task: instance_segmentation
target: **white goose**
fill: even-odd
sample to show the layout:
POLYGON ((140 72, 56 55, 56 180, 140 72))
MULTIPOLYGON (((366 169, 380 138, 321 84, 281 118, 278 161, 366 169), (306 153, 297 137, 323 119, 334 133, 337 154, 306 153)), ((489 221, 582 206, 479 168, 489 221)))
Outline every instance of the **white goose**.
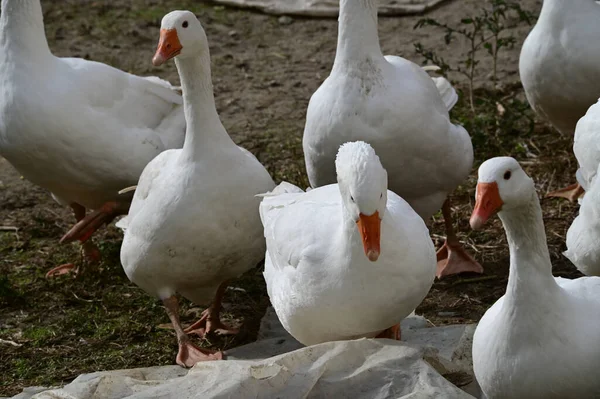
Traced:
POLYGON ((575 133, 574 150, 579 166, 576 176, 578 182, 585 192, 585 196, 579 199, 581 205, 579 213, 568 230, 566 239, 567 249, 564 254, 581 272, 587 275, 600 276, 600 247, 598 243, 600 239, 600 180, 596 178, 600 164, 600 148, 598 144, 600 140, 600 102, 590 107, 585 116, 579 120, 575 133))
MULTIPOLYGON (((532 108, 564 135, 573 135, 577 122, 600 97, 600 48, 600 23, 600 2, 593 0, 544 0, 541 12, 535 26, 526 39, 521 50, 519 65, 520 76, 528 100, 532 108)), ((577 183, 548 195, 567 198, 573 202, 584 192, 577 183)))
MULTIPOLYGON (((131 195, 119 196, 118 190, 136 183, 143 169, 150 160, 166 149, 182 146, 185 128, 181 97, 169 83, 154 77, 146 78, 138 77, 103 64, 76 58, 58 58, 51 54, 45 37, 42 10, 39 0, 2 0, 0 22, 0 141, 0 155, 4 157, 28 180, 48 190, 59 203, 72 207, 77 221, 83 220, 87 209, 97 210, 85 228, 73 233, 71 239, 87 240, 96 228, 120 214, 126 213, 131 200, 131 195)), ((89 240, 82 247, 88 259, 97 259, 100 254, 89 240)), ((73 263, 53 269, 48 275, 66 273, 74 268, 73 263)))
POLYGON ((282 183, 273 192, 266 195, 260 206, 260 212, 267 244, 264 274, 271 303, 286 330, 303 344, 308 345, 335 340, 378 336, 400 339, 399 322, 416 308, 428 292, 435 278, 436 264, 435 251, 424 222, 408 203, 387 188, 387 174, 374 150, 365 142, 353 142, 341 145, 335 162, 338 183, 321 187, 305 192, 288 183, 282 183))
POLYGON ((479 177, 476 194, 476 203, 470 222, 473 229, 479 229, 497 212, 506 230, 510 253, 510 273, 506 293, 484 315, 478 325, 473 340, 473 362, 475 375, 487 399, 508 398, 549 399, 586 398, 600 397, 600 380, 597 375, 600 365, 600 347, 597 340, 600 335, 600 277, 587 277, 571 280, 553 277, 540 206, 533 183, 514 158, 500 157, 485 161, 479 169, 479 177))
MULTIPOLYGON (((579 213, 567 231, 566 241, 567 249, 564 254, 577 268, 581 272, 587 275, 600 276, 600 241, 600 179, 595 179, 590 187, 586 187, 585 195, 580 201, 581 203, 579 213)), ((600 163, 597 165, 600 170, 600 163)))
POLYGON ((578 121, 575 132, 573 150, 578 162, 579 167, 576 174, 577 180, 584 191, 590 189, 597 176, 597 169, 600 162, 600 146, 597 144, 600 143, 600 101, 598 101, 589 108, 584 116, 578 121))
POLYGON ((181 79, 187 128, 183 149, 165 151, 148 164, 142 173, 128 216, 116 224, 126 230, 121 251, 121 261, 129 279, 146 291, 162 300, 177 334, 179 350, 176 360, 181 366, 190 367, 198 361, 220 359, 221 354, 194 347, 179 320, 176 292, 199 304, 208 303, 214 296, 214 302, 204 313, 202 318, 187 331, 202 335, 214 332, 231 333, 235 332, 224 326, 219 319, 222 298, 229 280, 257 265, 264 255, 265 245, 260 218, 257 211, 260 201, 255 195, 272 189, 275 185, 268 173, 253 155, 237 146, 228 135, 219 118, 215 106, 211 77, 209 46, 204 30, 194 14, 188 11, 173 11, 162 18, 160 43, 152 62, 157 66, 174 57, 181 79))
POLYGON ((438 276, 468 271, 481 273, 483 268, 465 252, 453 231, 450 206, 446 196, 468 177, 473 163, 473 150, 470 138, 465 129, 451 123, 448 112, 456 102, 458 96, 445 78, 437 78, 435 82, 423 69, 408 60, 394 56, 383 56, 380 48, 377 27, 377 8, 375 0, 341 0, 337 49, 334 64, 330 75, 312 96, 308 108, 303 143, 307 171, 312 188, 336 182, 334 163, 337 150, 342 143, 361 139, 372 145, 388 172, 390 189, 406 200, 425 221, 442 207, 447 229, 447 242, 438 253, 438 276))

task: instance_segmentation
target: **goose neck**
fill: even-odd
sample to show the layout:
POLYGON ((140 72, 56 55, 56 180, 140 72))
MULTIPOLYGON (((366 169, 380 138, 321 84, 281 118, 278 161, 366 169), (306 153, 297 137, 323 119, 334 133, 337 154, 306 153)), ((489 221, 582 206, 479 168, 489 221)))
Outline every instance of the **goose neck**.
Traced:
POLYGON ((383 57, 380 47, 378 33, 377 10, 377 0, 340 0, 340 10, 338 22, 338 37, 336 55, 334 63, 334 68, 356 64, 360 64, 371 61, 375 59, 383 57))
POLYGON ((7 56, 17 53, 26 54, 30 58, 34 58, 47 57, 51 55, 45 35, 42 8, 39 0, 2 0, 1 4, 0 27, 0 45, 4 48, 3 53, 7 56))
POLYGON ((216 147, 234 144, 220 121, 216 108, 211 77, 210 58, 199 56, 181 59, 175 58, 176 65, 180 76, 183 94, 184 110, 187 126, 183 149, 186 154, 193 156, 198 156, 202 153, 211 155, 216 147))
POLYGON ((558 287, 552 275, 552 267, 546 239, 540 204, 534 190, 530 199, 524 206, 499 213, 505 229, 510 253, 510 271, 507 289, 507 297, 524 302, 531 302, 532 298, 540 298, 545 297, 558 287))
POLYGON ((555 29, 558 27, 577 29, 578 26, 574 26, 568 23, 575 18, 579 20, 586 17, 586 15, 597 16, 600 11, 600 3, 594 0, 573 0, 569 1, 559 0, 543 0, 542 7, 537 22, 551 27, 555 29))

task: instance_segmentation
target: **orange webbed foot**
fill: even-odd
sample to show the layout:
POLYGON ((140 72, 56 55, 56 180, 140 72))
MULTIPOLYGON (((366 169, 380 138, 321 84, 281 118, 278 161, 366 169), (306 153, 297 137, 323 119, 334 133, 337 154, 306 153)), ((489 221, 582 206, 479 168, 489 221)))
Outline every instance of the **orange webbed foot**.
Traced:
POLYGON ((54 268, 47 272, 45 276, 47 278, 51 278, 72 273, 74 273, 74 275, 77 275, 78 269, 74 263, 67 263, 69 264, 64 264, 54 268))
POLYGON ((221 321, 219 316, 212 317, 210 308, 203 311, 200 319, 185 329, 185 333, 198 335, 202 338, 207 335, 211 334, 224 335, 234 335, 239 333, 239 329, 232 328, 226 325, 221 321))
POLYGON ((223 360, 223 353, 219 351, 214 351, 197 347, 188 340, 186 340, 179 344, 179 350, 176 359, 176 363, 181 366, 186 368, 193 367, 197 363, 203 361, 223 360))
POLYGON ((442 247, 437 252, 437 269, 436 276, 439 278, 450 275, 467 272, 478 273, 483 273, 483 267, 466 252, 460 243, 454 244, 446 241, 442 247))
POLYGON ((564 188, 548 193, 546 197, 556 197, 565 198, 572 202, 576 202, 578 198, 580 198, 585 192, 579 183, 575 183, 564 188))

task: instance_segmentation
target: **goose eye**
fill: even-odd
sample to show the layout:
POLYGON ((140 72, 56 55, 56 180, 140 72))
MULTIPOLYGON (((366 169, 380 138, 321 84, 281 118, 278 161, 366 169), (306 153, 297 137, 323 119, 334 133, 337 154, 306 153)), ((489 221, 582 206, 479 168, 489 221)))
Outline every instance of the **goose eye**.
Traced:
POLYGON ((382 199, 383 195, 383 193, 380 194, 380 199, 382 199))
POLYGON ((506 171, 504 175, 504 179, 507 180, 509 180, 511 177, 511 171, 506 171))
POLYGON ((352 202, 355 202, 353 196, 350 197, 352 202))
POLYGON ((184 21, 182 24, 182 26, 183 28, 187 28, 188 26, 188 21, 184 21))

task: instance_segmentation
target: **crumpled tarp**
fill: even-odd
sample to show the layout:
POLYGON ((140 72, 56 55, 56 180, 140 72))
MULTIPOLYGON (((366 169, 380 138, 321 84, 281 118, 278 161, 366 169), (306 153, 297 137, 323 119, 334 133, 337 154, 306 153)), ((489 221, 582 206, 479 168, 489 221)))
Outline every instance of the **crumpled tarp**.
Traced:
POLYGON ((461 372, 472 374, 470 348, 474 325, 457 325, 431 328, 424 318, 413 315, 402 322, 403 341, 376 339, 330 342, 305 348, 284 331, 273 310, 269 309, 262 322, 258 341, 226 352, 227 360, 199 363, 188 371, 178 366, 167 366, 91 373, 82 375, 63 388, 52 389, 36 387, 28 388, 12 399, 93 399, 152 398, 177 399, 200 398, 283 398, 287 399, 304 398, 407 398, 474 399, 471 395, 458 388, 439 374, 461 372))
MULTIPOLYGON (((291 15, 299 15, 315 17, 337 17, 339 10, 339 0, 212 0, 213 2, 231 6, 257 9, 269 14, 273 14, 280 15, 284 14, 291 15)), ((446 0, 379 0, 379 6, 378 11, 379 15, 400 15, 419 14, 425 12, 446 0)))
POLYGON ((360 339, 360 340, 331 342, 305 348, 257 362, 248 360, 219 361, 198 363, 183 377, 177 377, 179 371, 173 368, 139 369, 95 373, 81 376, 63 388, 39 393, 31 399, 72 399, 171 398, 175 399, 202 398, 372 398, 443 398, 447 399, 473 398, 446 380, 423 360, 422 351, 402 343, 389 340, 360 339))

